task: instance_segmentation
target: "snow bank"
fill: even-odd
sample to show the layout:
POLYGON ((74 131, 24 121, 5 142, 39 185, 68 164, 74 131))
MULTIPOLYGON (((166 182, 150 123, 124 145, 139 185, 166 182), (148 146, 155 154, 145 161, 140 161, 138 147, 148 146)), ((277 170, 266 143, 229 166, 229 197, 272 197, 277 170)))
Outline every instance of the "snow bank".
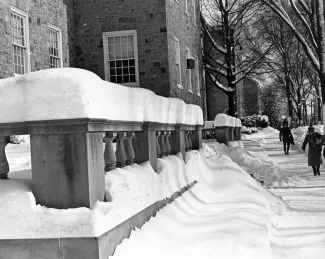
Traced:
POLYGON ((146 89, 140 88, 133 88, 124 86, 101 80, 98 76, 89 71, 75 68, 55 68, 29 73, 21 76, 0 80, 0 100, 1 106, 0 123, 42 120, 69 119, 80 118, 94 118, 125 121, 134 121, 141 122, 145 121, 176 124, 175 123, 195 125, 203 125, 203 120, 202 109, 198 106, 189 104, 185 104, 182 100, 175 98, 167 98, 161 97, 146 89))
POLYGON ((274 251, 271 242, 273 225, 271 219, 273 215, 277 215, 286 210, 285 205, 271 194, 228 157, 223 155, 213 156, 206 159, 202 149, 201 153, 194 151, 186 153, 186 163, 185 168, 186 172, 197 177, 198 183, 171 204, 159 211, 156 217, 150 219, 140 230, 136 229, 132 231, 129 239, 125 239, 117 248, 112 259, 133 258, 153 258, 160 259, 171 258, 202 258, 206 259, 213 258, 235 259, 240 258, 253 258, 274 259, 280 256, 274 251))
POLYGON ((230 116, 229 116, 226 114, 217 114, 215 118, 214 123, 215 127, 227 126, 230 127, 237 127, 241 126, 241 122, 240 119, 230 116))
POLYGON ((264 182, 265 186, 272 186, 274 182, 278 182, 280 179, 285 180, 280 171, 279 167, 269 160, 267 155, 265 152, 261 152, 262 155, 258 156, 256 154, 252 155, 252 153, 239 146, 237 147, 229 147, 223 144, 215 142, 210 142, 207 144, 203 144, 203 149, 207 157, 218 155, 222 155, 230 157, 232 161, 236 163, 244 170, 248 173, 253 175, 257 179, 264 182))

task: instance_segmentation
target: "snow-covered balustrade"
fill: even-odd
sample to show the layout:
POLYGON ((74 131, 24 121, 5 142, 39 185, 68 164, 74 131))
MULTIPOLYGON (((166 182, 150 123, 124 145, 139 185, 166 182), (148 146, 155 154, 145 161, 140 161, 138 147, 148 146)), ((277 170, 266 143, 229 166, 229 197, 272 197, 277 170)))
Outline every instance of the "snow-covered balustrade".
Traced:
POLYGON ((157 170, 157 158, 181 152, 184 156, 186 151, 200 148, 202 144, 202 135, 201 131, 203 123, 202 109, 198 106, 185 104, 181 99, 161 97, 146 89, 128 87, 104 81, 94 74, 88 71, 72 68, 62 68, 38 71, 18 77, 0 80, 0 100, 1 104, 0 121, 0 178, 4 179, 8 177, 9 171, 8 163, 5 154, 5 147, 8 142, 8 136, 15 135, 30 135, 33 191, 37 203, 49 207, 62 209, 80 207, 91 207, 97 200, 101 201, 105 200, 104 173, 114 168, 149 161, 153 168, 157 170), (116 140, 116 150, 112 144, 116 140), (105 152, 102 148, 105 141, 105 152))
POLYGON ((216 138, 219 143, 223 143, 228 146, 230 141, 236 141, 240 140, 240 136, 238 135, 238 131, 240 131, 241 125, 241 123, 239 124, 240 119, 230 116, 226 114, 219 114, 215 117, 214 126, 215 126, 216 138))

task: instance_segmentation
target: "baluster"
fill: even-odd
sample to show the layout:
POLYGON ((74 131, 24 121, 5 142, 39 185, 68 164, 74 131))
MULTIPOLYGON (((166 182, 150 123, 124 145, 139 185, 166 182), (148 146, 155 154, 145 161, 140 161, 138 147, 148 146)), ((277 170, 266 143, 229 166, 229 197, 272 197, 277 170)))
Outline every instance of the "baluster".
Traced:
POLYGON ((115 154, 116 154, 116 166, 120 168, 124 167, 125 165, 126 158, 126 154, 124 148, 124 139, 126 135, 126 133, 124 132, 118 132, 117 135, 117 139, 116 137, 117 142, 115 154))
POLYGON ((185 141, 185 150, 187 153, 189 145, 188 141, 188 137, 187 136, 188 132, 186 131, 184 131, 185 141))
POLYGON ((124 140, 124 147, 126 155, 126 160, 125 164, 128 165, 130 165, 134 163, 135 155, 134 148, 133 150, 132 140, 135 135, 135 133, 133 132, 127 132, 126 138, 124 140))
POLYGON ((157 153, 157 157, 160 158, 161 156, 161 151, 159 141, 160 132, 158 130, 156 133, 156 139, 157 153))
POLYGON ((6 157, 5 148, 6 146, 9 142, 10 137, 8 137, 0 136, 0 179, 8 179, 9 169, 9 165, 6 157))
POLYGON ((117 134, 112 132, 106 132, 106 134, 104 138, 105 146, 104 156, 105 164, 105 172, 110 171, 116 168, 116 157, 113 145, 113 143, 112 143, 117 134))
POLYGON ((169 131, 166 132, 165 141, 166 153, 167 157, 169 155, 171 155, 171 148, 169 139, 170 137, 171 132, 169 131))
POLYGON ((159 144, 161 152, 161 155, 160 156, 162 157, 166 155, 166 150, 165 141, 166 133, 163 131, 162 131, 159 138, 159 144))
POLYGON ((192 131, 189 131, 187 137, 188 135, 188 150, 192 150, 192 131))

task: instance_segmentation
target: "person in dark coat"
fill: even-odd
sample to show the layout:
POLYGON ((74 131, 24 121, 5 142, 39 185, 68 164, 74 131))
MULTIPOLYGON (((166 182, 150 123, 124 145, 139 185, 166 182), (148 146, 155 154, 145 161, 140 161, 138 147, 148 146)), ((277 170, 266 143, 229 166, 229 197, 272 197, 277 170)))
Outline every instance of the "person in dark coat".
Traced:
POLYGON ((293 140, 293 136, 289 127, 288 126, 288 122, 286 121, 283 122, 283 126, 280 130, 279 137, 280 141, 283 141, 283 146, 285 154, 289 154, 290 144, 290 140, 293 140))
POLYGON ((320 133, 316 132, 315 133, 315 129, 311 124, 308 129, 308 133, 306 136, 302 145, 302 150, 303 148, 304 152, 307 144, 309 145, 308 156, 308 166, 311 166, 313 170, 314 174, 314 176, 320 175, 320 166, 322 163, 322 159, 321 154, 323 142, 323 137, 320 133))

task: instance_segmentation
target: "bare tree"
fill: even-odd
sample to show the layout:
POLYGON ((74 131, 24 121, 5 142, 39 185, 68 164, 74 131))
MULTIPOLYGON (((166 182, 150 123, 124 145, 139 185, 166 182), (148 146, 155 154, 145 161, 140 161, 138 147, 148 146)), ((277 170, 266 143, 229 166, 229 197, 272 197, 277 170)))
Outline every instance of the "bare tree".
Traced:
POLYGON ((323 105, 325 100, 325 21, 324 0, 291 0, 287 1, 281 0, 260 0, 283 20, 292 31, 304 50, 312 65, 317 72, 321 89, 323 105))
POLYGON ((257 1, 227 0, 211 0, 209 3, 209 9, 201 17, 206 42, 205 46, 204 59, 205 69, 208 76, 215 86, 227 94, 229 102, 228 105, 228 115, 235 115, 236 111, 236 86, 261 63, 269 52, 271 48, 266 42, 261 43, 258 36, 254 32, 252 25, 257 22, 258 15, 262 10, 263 6, 257 1))

